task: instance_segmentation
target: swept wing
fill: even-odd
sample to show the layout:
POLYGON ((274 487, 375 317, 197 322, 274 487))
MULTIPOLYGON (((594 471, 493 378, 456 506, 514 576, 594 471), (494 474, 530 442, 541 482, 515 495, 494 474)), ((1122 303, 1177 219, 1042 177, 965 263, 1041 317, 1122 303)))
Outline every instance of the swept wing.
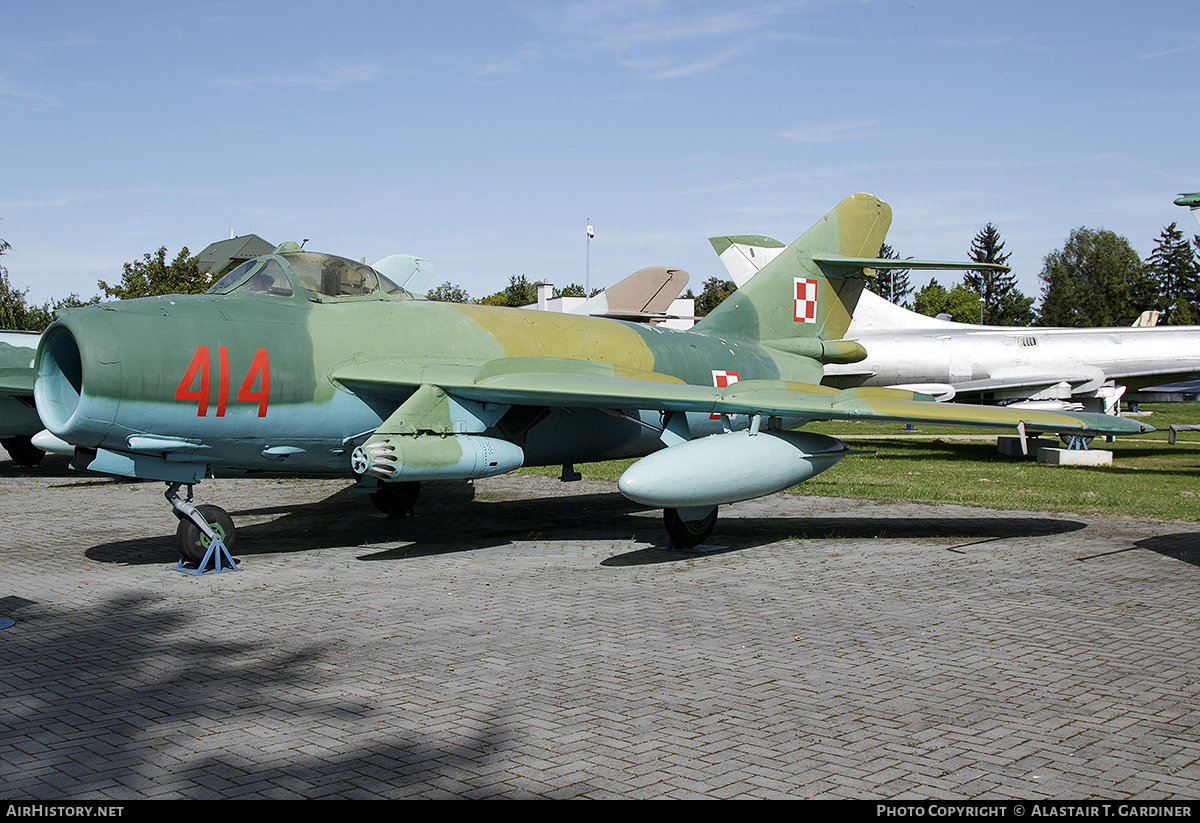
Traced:
POLYGON ((1023 425, 1030 430, 1100 434, 1135 434, 1150 430, 1145 424, 1104 414, 1068 413, 935 403, 932 397, 912 391, 868 387, 839 390, 817 384, 778 380, 744 380, 724 388, 690 385, 671 375, 629 369, 602 363, 541 357, 495 359, 476 369, 460 366, 433 367, 398 363, 374 363, 342 367, 329 377, 349 390, 369 396, 398 398, 409 395, 414 387, 433 384, 453 396, 481 403, 564 408, 630 409, 719 414, 746 414, 802 420, 869 420, 1011 428, 1023 425))

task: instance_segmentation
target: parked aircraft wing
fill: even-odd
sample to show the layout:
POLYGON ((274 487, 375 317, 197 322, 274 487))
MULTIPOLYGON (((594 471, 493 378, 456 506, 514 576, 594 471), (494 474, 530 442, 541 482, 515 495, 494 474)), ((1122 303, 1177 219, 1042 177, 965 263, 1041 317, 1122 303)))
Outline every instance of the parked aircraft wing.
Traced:
POLYGON ((1098 364, 1109 378, 1124 381, 1133 381, 1139 378, 1151 378, 1158 379, 1164 377, 1176 378, 1182 380, 1200 377, 1200 360, 1141 361, 1135 364, 1126 363, 1120 364, 1098 364))
POLYGON ((37 465, 44 453, 30 444, 30 438, 43 427, 34 408, 33 391, 33 357, 40 336, 33 332, 6 332, 0 332, 0 443, 15 461, 23 465, 37 465))
POLYGON ((5 374, 3 369, 0 369, 0 395, 33 397, 33 382, 32 369, 27 374, 5 374))
POLYGON ((1187 379, 1195 376, 1200 378, 1200 361, 1172 361, 1160 362, 1142 361, 1137 363, 1090 364, 1075 371, 1045 374, 1031 373, 1027 374, 997 375, 988 378, 955 383, 954 388, 957 396, 1019 390, 1036 390, 1067 382, 1076 390, 1098 386, 1108 381, 1117 381, 1128 384, 1144 379, 1144 385, 1167 378, 1187 379))
MULTIPOLYGON (((450 395, 479 403, 567 408, 631 409, 726 414, 745 414, 813 420, 891 420, 906 422, 1010 428, 1023 424, 1030 430, 1103 434, 1135 434, 1153 430, 1140 422, 1101 414, 1053 414, 986 406, 964 406, 936 403, 932 397, 909 391, 881 388, 834 389, 820 385, 772 380, 745 380, 722 388, 691 385, 669 375, 623 368, 609 364, 545 357, 523 357, 492 360, 468 375, 468 368, 451 367, 438 374, 437 387, 450 395)), ((348 365, 330 376, 335 382, 348 389, 370 395, 409 394, 427 378, 436 376, 381 364, 348 365)))

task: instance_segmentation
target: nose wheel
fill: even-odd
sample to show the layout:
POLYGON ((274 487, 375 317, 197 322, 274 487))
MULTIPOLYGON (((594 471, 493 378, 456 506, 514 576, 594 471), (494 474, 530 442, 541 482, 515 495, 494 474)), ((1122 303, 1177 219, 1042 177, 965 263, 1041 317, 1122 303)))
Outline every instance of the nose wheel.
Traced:
POLYGON ((229 553, 236 539, 236 532, 233 521, 228 513, 220 507, 212 505, 192 506, 192 485, 188 485, 187 499, 180 498, 178 492, 183 484, 171 483, 166 494, 179 521, 175 538, 182 558, 177 569, 201 574, 223 571, 237 570, 237 565, 229 553), (197 565, 195 571, 182 568, 185 560, 197 565))
MULTIPOLYGON (((200 529, 196 523, 189 519, 180 519, 176 534, 176 540, 181 556, 199 566, 214 544, 214 539, 200 529)), ((226 511, 216 505, 200 505, 196 510, 227 550, 231 550, 235 541, 235 527, 232 519, 226 511)))

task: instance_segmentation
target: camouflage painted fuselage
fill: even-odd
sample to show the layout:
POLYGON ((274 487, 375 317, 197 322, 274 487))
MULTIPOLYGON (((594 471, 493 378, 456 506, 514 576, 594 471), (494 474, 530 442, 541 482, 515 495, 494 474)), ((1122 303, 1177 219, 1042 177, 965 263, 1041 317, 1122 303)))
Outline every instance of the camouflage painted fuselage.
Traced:
MULTIPOLYGON (((39 404, 51 430, 75 446, 143 455, 145 465, 160 457, 167 463, 209 465, 216 474, 229 469, 280 469, 349 474, 349 451, 393 413, 419 385, 466 381, 487 363, 533 357, 541 369, 582 360, 616 376, 669 375, 691 385, 714 386, 714 380, 782 379, 816 383, 822 368, 812 360, 729 339, 604 319, 482 306, 437 303, 401 295, 320 297, 296 289, 290 297, 243 292, 147 298, 65 312, 48 331, 39 371, 39 404)), ((527 466, 582 462, 646 454, 662 446, 657 432, 605 412, 587 409, 550 409, 519 435, 527 466)), ((719 419, 707 425, 708 415, 692 415, 697 432, 721 430, 719 419)))

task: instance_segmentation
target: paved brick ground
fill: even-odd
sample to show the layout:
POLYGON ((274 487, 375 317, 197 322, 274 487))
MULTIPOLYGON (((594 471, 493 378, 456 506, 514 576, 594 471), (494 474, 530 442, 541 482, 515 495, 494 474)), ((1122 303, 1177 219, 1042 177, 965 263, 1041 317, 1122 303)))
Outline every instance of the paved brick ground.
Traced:
POLYGON ((0 462, 0 616, 17 621, 0 635, 0 796, 11 798, 787 797, 862 798, 1197 798, 1200 794, 1200 526, 781 496, 727 508, 707 554, 664 552, 659 515, 626 502, 611 487, 512 477, 482 482, 475 502, 427 499, 415 519, 388 522, 338 480, 247 480, 204 483, 198 493, 235 514, 243 571, 198 579, 174 572, 173 522, 159 484, 125 484, 71 474, 53 462, 36 474, 0 462))

